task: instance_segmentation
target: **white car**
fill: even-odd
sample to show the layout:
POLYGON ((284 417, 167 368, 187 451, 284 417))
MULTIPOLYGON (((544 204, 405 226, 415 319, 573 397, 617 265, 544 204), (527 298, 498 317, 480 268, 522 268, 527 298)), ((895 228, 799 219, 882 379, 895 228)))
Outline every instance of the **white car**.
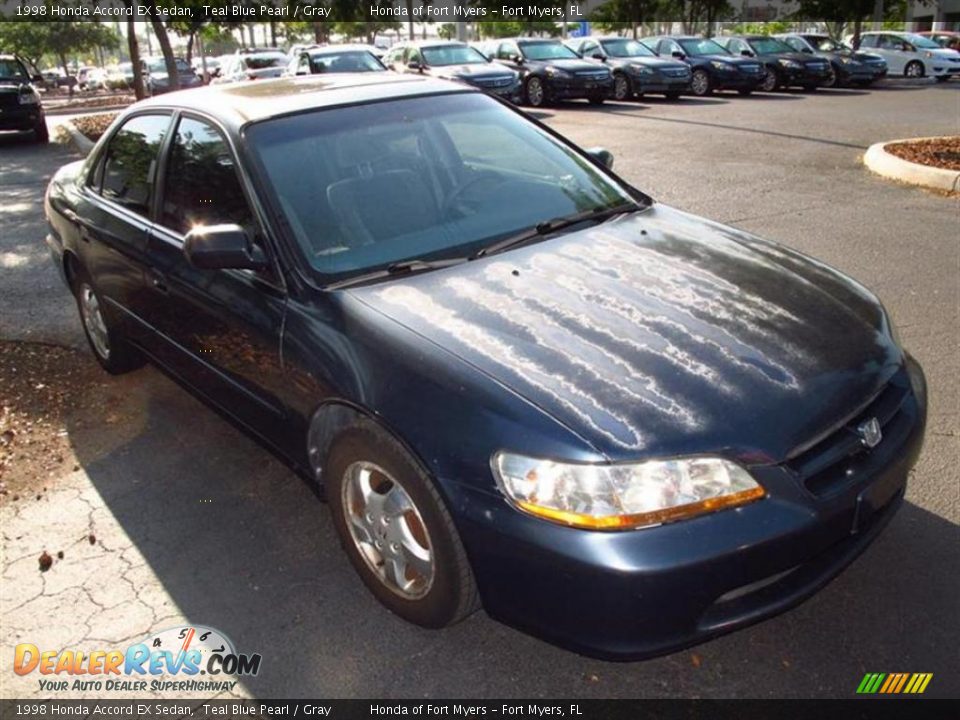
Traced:
POLYGON ((886 61, 891 75, 900 74, 909 78, 933 77, 942 82, 960 73, 960 52, 940 47, 937 43, 930 39, 913 33, 876 31, 861 33, 860 49, 881 55, 886 61))

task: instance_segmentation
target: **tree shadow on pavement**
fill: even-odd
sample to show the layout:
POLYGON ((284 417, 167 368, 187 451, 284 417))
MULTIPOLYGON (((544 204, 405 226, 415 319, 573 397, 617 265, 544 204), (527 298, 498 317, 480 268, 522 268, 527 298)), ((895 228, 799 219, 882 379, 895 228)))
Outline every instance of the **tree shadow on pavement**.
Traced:
POLYGON ((357 578, 339 546, 328 510, 309 488, 283 464, 153 368, 111 380, 111 392, 124 399, 122 418, 110 426, 86 421, 67 425, 75 452, 107 507, 187 619, 223 630, 242 652, 258 652, 264 656, 260 675, 244 682, 250 693, 265 698, 324 696, 343 697, 687 697, 852 696, 865 671, 922 671, 936 674, 926 695, 957 693, 955 603, 960 590, 960 575, 956 571, 957 526, 908 502, 874 545, 837 580, 805 604, 787 614, 688 651, 645 662, 614 664, 584 658, 550 646, 492 621, 481 612, 455 627, 433 632, 407 624, 380 607, 357 578))

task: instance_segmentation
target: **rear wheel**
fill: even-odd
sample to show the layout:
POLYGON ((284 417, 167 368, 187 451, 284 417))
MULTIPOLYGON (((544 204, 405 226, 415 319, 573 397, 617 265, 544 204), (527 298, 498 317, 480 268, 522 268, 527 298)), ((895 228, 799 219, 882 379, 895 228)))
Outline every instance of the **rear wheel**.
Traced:
POLYGON ((110 374, 123 374, 143 364, 142 358, 126 341, 122 334, 110 321, 101 297, 87 274, 81 270, 77 272, 73 282, 75 295, 85 335, 97 361, 110 374))
POLYGON ((432 481, 397 441, 372 423, 364 422, 344 432, 334 444, 327 461, 328 497, 336 528, 348 557, 366 586, 379 601, 398 616, 421 626, 439 628, 458 622, 476 610, 479 605, 474 579, 456 528, 432 481))
POLYGON ((924 77, 925 72, 923 64, 919 61, 914 60, 907 64, 904 70, 904 76, 908 78, 920 78, 924 77))
POLYGON ((545 104, 546 98, 545 90, 542 79, 535 77, 530 77, 525 84, 524 92, 524 96, 527 104, 533 107, 541 107, 545 104))
POLYGON ((711 94, 713 90, 710 77, 706 70, 698 69, 692 73, 691 86, 691 90, 695 96, 706 96, 711 94))
POLYGON ((614 74, 613 99, 620 101, 628 99, 631 95, 630 81, 626 76, 621 73, 614 74))

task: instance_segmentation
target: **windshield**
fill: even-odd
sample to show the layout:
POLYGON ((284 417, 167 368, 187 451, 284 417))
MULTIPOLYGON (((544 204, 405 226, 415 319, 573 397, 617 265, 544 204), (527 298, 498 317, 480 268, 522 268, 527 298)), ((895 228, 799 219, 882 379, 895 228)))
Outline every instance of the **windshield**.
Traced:
MULTIPOLYGON (((152 73, 166 73, 167 71, 166 65, 163 57, 158 59, 151 60, 147 62, 148 70, 152 73)), ((178 73, 192 72, 192 68, 183 59, 177 58, 175 61, 178 73)), ((92 68, 89 72, 93 72, 92 68)))
POLYGON ((559 42, 549 41, 543 42, 520 42, 519 46, 525 58, 533 60, 572 59, 580 58, 575 52, 559 42))
POLYGON ((784 43, 774 38, 757 38, 748 41, 754 52, 760 55, 767 54, 791 53, 796 51, 784 43))
POLYGON ((313 73, 338 73, 382 71, 386 70, 377 59, 370 53, 366 51, 352 51, 348 52, 317 54, 309 56, 313 73))
POLYGON ((618 58, 644 56, 654 56, 652 51, 637 41, 629 39, 616 39, 614 40, 605 40, 600 43, 607 55, 618 58))
POLYGON ((242 57, 245 68, 252 70, 256 70, 280 67, 286 65, 287 61, 287 56, 281 53, 266 53, 247 56, 242 57))
POLYGON ((406 99, 308 112, 255 124, 246 131, 246 141, 263 170, 268 190, 307 261, 326 283, 412 259, 431 260, 466 257, 485 246, 549 220, 597 208, 615 207, 632 200, 627 191, 580 155, 500 103, 481 93, 457 93, 420 99, 406 99))
POLYGON ((29 79, 20 62, 11 58, 0 59, 0 79, 9 80, 15 80, 25 82, 29 79))
POLYGON ((929 38, 914 34, 906 34, 902 37, 917 48, 930 49, 940 49, 941 46, 929 38))
POLYGON ((726 49, 714 41, 706 39, 692 39, 690 40, 680 40, 679 43, 686 54, 693 57, 707 55, 725 55, 730 54, 726 49))
POLYGON ((487 60, 480 52, 466 45, 450 45, 446 46, 425 47, 421 49, 421 53, 427 65, 432 66, 442 66, 472 64, 486 64, 487 60))

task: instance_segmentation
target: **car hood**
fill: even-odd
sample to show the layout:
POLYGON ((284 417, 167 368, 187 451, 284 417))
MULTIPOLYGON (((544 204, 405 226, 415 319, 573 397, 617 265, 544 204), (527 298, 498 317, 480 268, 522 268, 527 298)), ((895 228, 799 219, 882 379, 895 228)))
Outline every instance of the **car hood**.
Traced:
POLYGON ((712 55, 699 55, 694 58, 698 60, 717 61, 723 62, 735 65, 757 65, 761 63, 760 59, 751 57, 751 58, 719 54, 714 54, 712 55))
POLYGON ((657 69, 666 68, 685 68, 686 64, 674 59, 666 59, 658 57, 644 56, 634 56, 636 57, 614 58, 609 58, 608 64, 621 65, 638 64, 657 69))
POLYGON ((494 66, 491 64, 470 64, 434 67, 430 68, 430 74, 436 77, 447 78, 468 78, 472 79, 493 78, 512 76, 512 71, 507 68, 494 66))
POLYGON ((567 59, 539 60, 530 60, 526 62, 530 65, 553 66, 565 70, 573 72, 587 70, 595 70, 603 65, 597 62, 590 62, 582 59, 571 58, 567 59))
POLYGON ((882 308, 870 292, 832 269, 776 244, 658 205, 648 211, 495 256, 401 279, 346 291, 369 306, 454 355, 541 408, 611 460, 717 451, 750 463, 777 462, 844 419, 880 388, 902 362, 901 353, 889 338, 882 308))

